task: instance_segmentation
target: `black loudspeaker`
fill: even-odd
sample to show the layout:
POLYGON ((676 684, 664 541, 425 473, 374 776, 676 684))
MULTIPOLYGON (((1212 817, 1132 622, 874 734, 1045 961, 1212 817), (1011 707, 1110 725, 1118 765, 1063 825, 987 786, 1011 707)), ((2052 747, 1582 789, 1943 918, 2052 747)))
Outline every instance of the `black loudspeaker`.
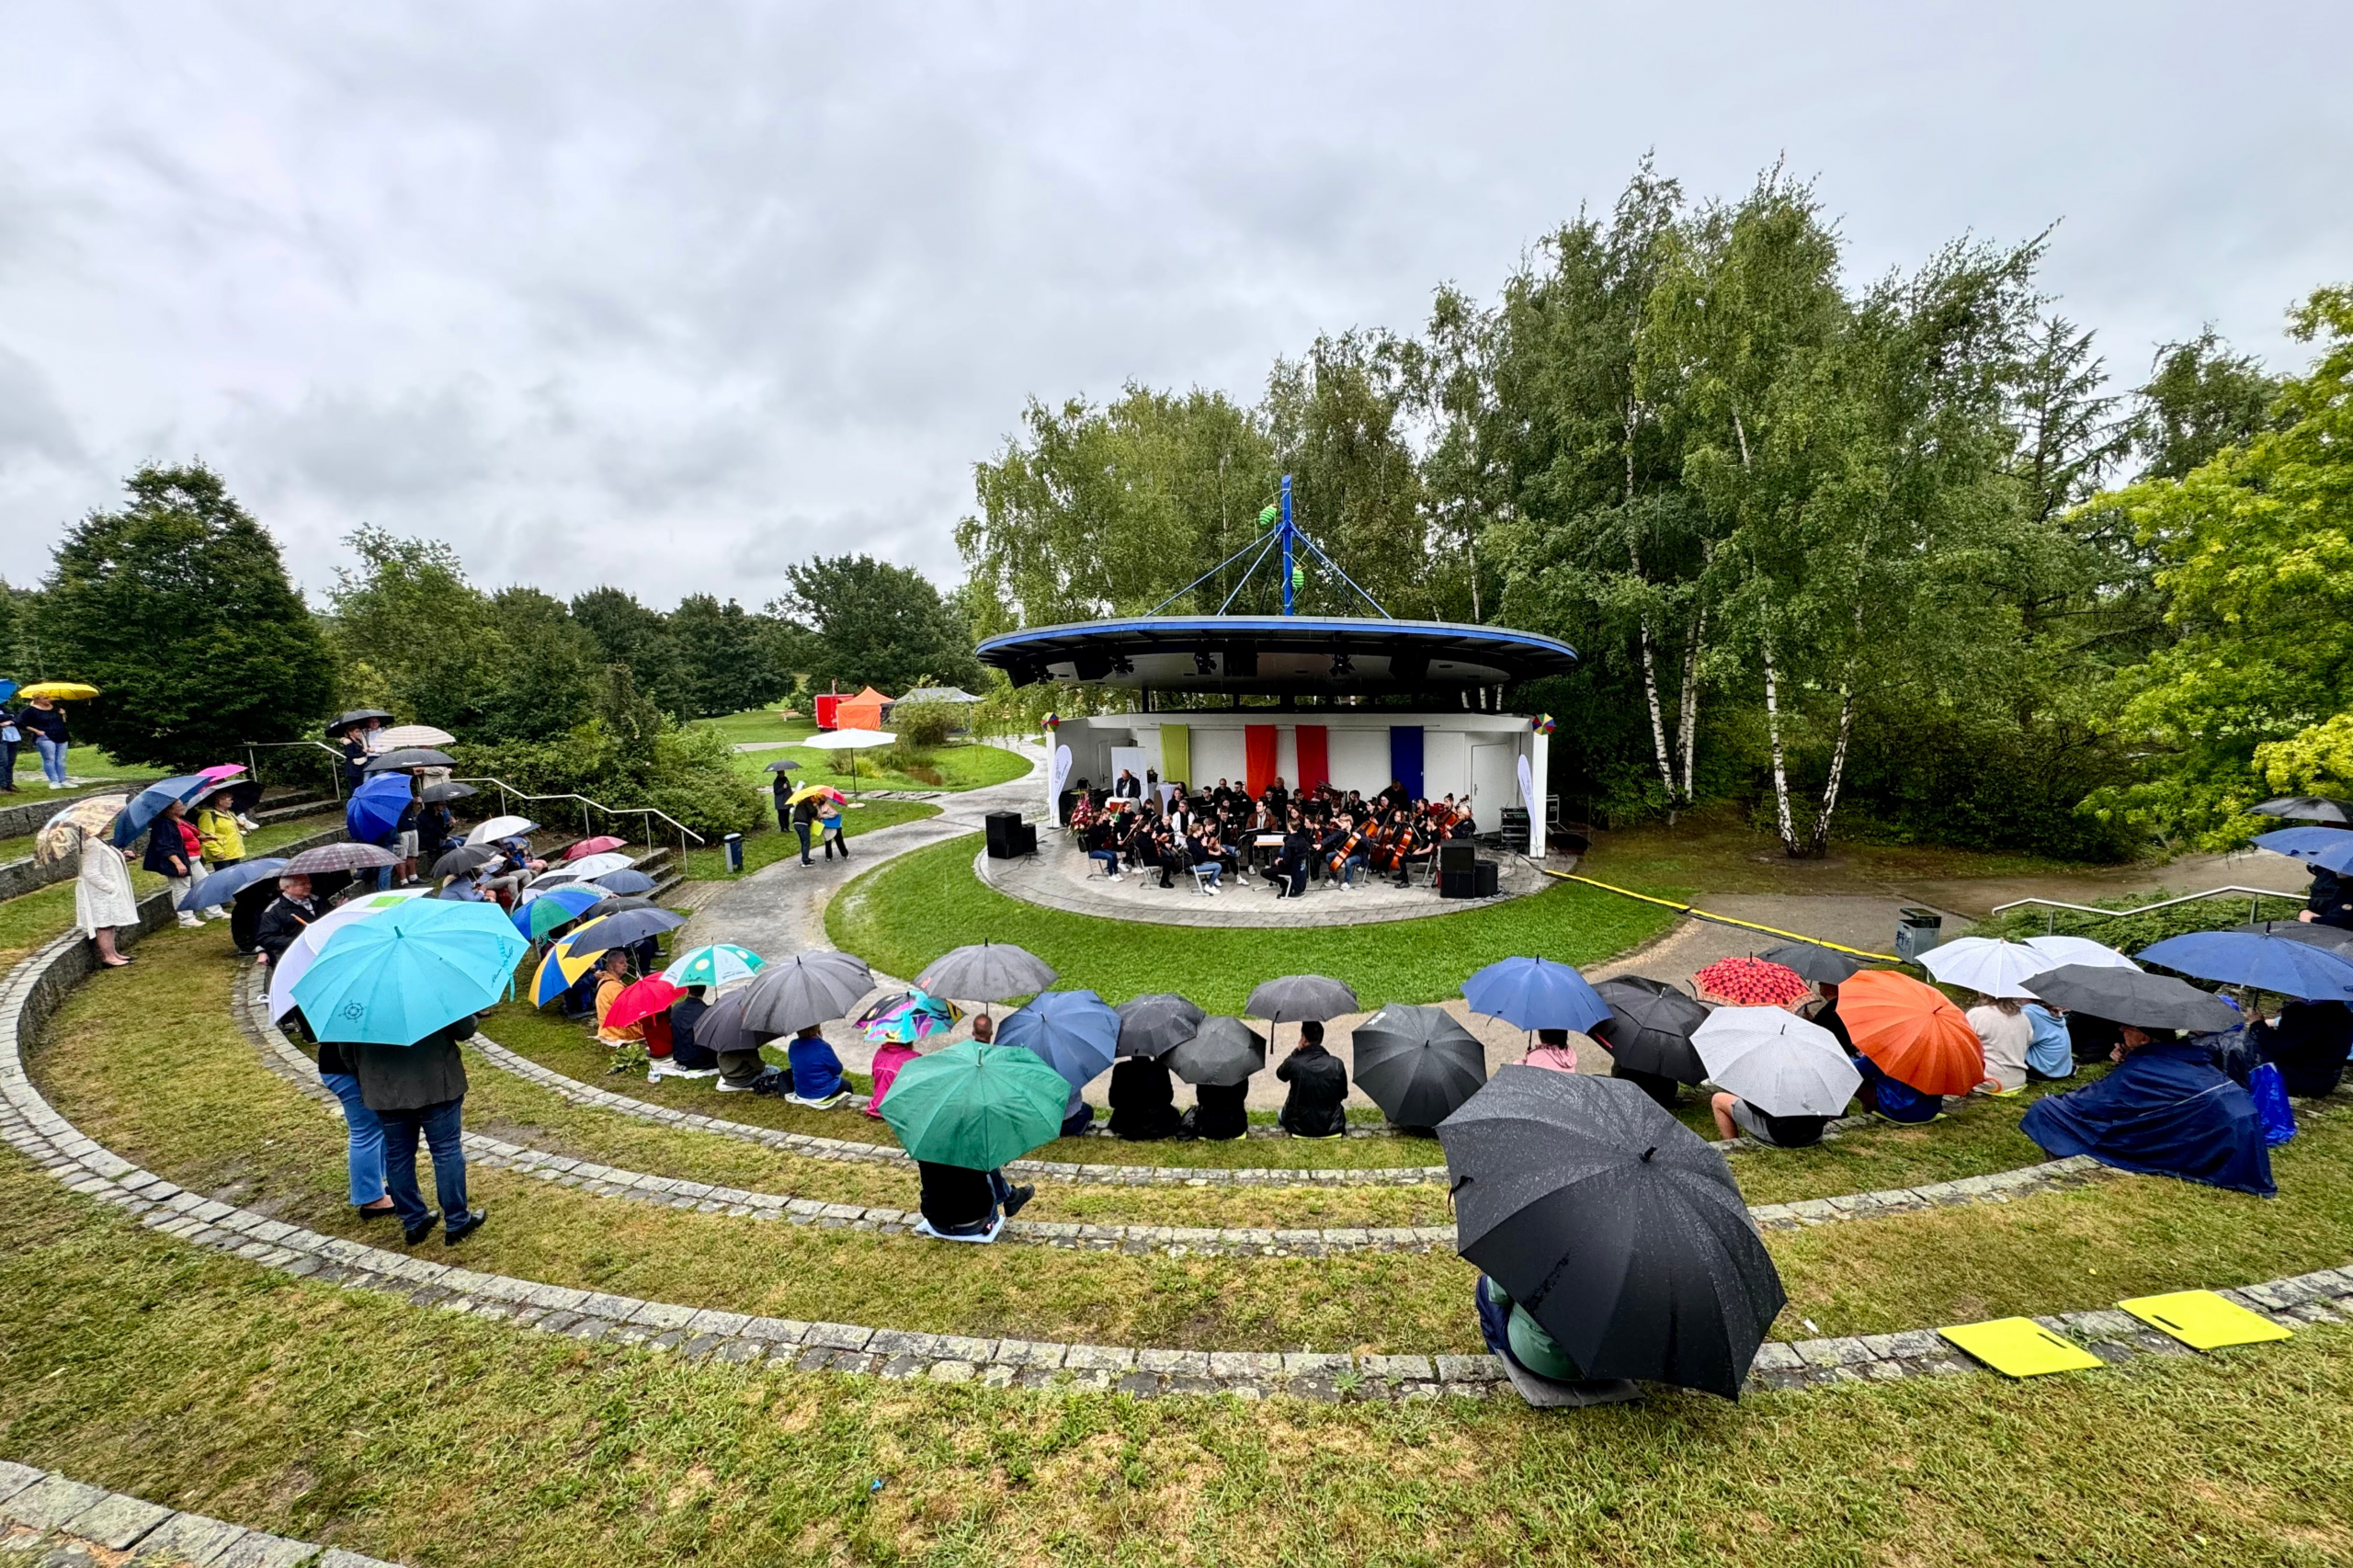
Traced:
POLYGON ((1440 842, 1437 849, 1438 869, 1440 875, 1470 872, 1475 864, 1477 857, 1475 845, 1468 840, 1440 842))
POLYGON ((1469 899, 1476 896, 1476 881, 1475 870, 1440 870, 1438 880, 1439 896, 1443 899, 1469 899))
POLYGON ((1023 824, 1019 812, 1001 812, 989 813, 983 818, 987 855, 993 858, 1010 858, 1023 852, 1017 846, 1023 824))
POLYGON ((1020 856, 1030 856, 1037 852, 1038 838, 1036 826, 1026 822, 1017 824, 1012 832, 1012 846, 1015 854, 1020 856))
POLYGON ((1473 897, 1495 897, 1499 890, 1499 868, 1497 863, 1490 860, 1477 860, 1474 869, 1473 897))

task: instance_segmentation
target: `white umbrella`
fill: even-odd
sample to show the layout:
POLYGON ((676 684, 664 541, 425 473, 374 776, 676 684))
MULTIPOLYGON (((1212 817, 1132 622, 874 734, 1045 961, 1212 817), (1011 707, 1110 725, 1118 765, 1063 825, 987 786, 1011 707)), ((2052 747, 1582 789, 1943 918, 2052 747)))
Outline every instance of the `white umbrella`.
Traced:
POLYGON ((425 895, 430 889, 417 888, 379 892, 357 897, 324 914, 303 928, 272 967, 269 992, 269 1016, 274 1023, 294 1008, 293 986, 317 956, 327 938, 338 928, 394 908, 409 899, 425 895))
POLYGON ((483 845, 503 838, 528 834, 539 825, 529 818, 513 815, 494 816, 479 824, 468 833, 464 841, 467 845, 483 845))
POLYGON ((1718 1006, 1690 1037, 1711 1081, 1770 1116, 1836 1115, 1842 1113, 1860 1084, 1860 1075, 1827 1029, 1777 1007, 1718 1006))
POLYGON ((426 724, 409 724, 392 727, 376 732, 371 736, 371 749, 437 748, 454 744, 456 737, 443 730, 426 724))
POLYGON ((800 746, 826 751, 852 751, 893 744, 897 738, 895 733, 854 729, 843 729, 820 733, 807 740, 792 743, 800 746))
POLYGON ((2023 945, 2049 958, 2053 968, 2070 964, 2133 970, 2142 968, 2133 960, 2109 947, 2085 937, 2067 935, 2046 935, 2023 938, 2023 945))
MULTIPOLYGON (((635 862, 632 857, 621 852, 606 852, 588 856, 564 864, 563 869, 571 873, 573 881, 592 881, 598 877, 633 866, 635 862)), ((541 878, 534 881, 544 883, 547 879, 541 878)))
POLYGON ((2034 993, 2024 984, 2029 978, 2056 966, 2052 957, 2023 943, 1984 937, 1961 937, 1927 950, 1917 960, 1936 980, 1996 998, 2033 998, 2034 993))

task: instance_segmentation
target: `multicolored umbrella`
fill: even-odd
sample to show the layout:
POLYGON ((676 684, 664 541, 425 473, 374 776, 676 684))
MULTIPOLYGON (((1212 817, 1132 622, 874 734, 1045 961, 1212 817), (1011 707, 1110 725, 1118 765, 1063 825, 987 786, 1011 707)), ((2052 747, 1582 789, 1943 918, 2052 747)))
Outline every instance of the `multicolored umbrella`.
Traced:
POLYGON ((86 837, 102 835, 131 801, 127 794, 108 794, 84 798, 71 803, 46 821, 35 843, 35 861, 49 865, 80 854, 86 837))
POLYGON ((269 1015, 273 1021, 281 1018, 296 1006, 293 989, 329 938, 344 926, 378 915, 425 894, 424 889, 402 889, 369 893, 347 901, 327 911, 302 928, 278 960, 270 966, 269 1015))
POLYGON ((511 918, 517 930, 535 942, 546 937, 554 929, 576 920, 597 899, 593 890, 566 887, 552 889, 519 905, 511 918))
POLYGON ((1960 1009, 1938 990, 1892 970, 1864 971, 1841 985, 1838 1012, 1855 1046, 1895 1080, 1925 1095, 1964 1095, 1986 1077, 1981 1040, 1960 1009))
POLYGON ((510 990, 515 963, 528 949, 495 905, 417 899, 335 932, 292 991, 314 1033, 322 1040, 408 1046, 450 1023, 494 1006, 510 990))
POLYGON ((1070 1088, 1063 1077, 1029 1049, 967 1040, 904 1063, 882 1105, 882 1115, 910 1155, 918 1160, 979 1170, 995 1169, 1058 1137, 1070 1088))
POLYGON ((575 954, 570 950, 568 942, 557 942, 550 947, 534 973, 530 990, 530 999, 535 1007, 542 1006, 561 996, 596 966, 597 955, 594 952, 575 954))
POLYGON ((558 857, 563 862, 578 861, 585 858, 623 848, 627 840, 608 835, 585 838, 566 846, 558 857))
POLYGON ((678 956, 662 973, 662 977, 681 987, 700 986, 716 990, 753 977, 764 967, 766 960, 751 949, 732 944, 715 944, 694 948, 678 956))
POLYGON ((846 803, 847 798, 841 792, 828 786, 817 785, 804 785, 789 795, 787 803, 796 805, 805 800, 814 798, 825 799, 839 803, 846 803))
POLYGON ((1751 957, 1734 957, 1718 960, 1696 971, 1690 979, 1695 989, 1702 997, 1737 1006, 1791 1006, 1813 997, 1813 988, 1799 973, 1783 965, 1751 957))
POLYGON ((871 1043, 892 1041, 910 1045, 930 1035, 952 1029, 964 1015, 954 1002, 916 990, 879 999, 853 1022, 871 1043))

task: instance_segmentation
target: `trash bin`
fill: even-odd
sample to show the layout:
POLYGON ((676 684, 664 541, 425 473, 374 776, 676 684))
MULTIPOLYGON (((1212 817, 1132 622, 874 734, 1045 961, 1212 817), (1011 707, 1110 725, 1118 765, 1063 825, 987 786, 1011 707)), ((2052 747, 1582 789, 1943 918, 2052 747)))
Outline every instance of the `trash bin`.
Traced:
POLYGON ((1942 915, 1932 910, 1915 907, 1900 908, 1894 951, 1898 957, 1907 961, 1914 960, 1921 954, 1940 945, 1942 915))
POLYGON ((731 832, 724 835, 723 845, 726 867, 730 873, 740 873, 744 869, 744 855, 742 835, 736 832, 731 832))

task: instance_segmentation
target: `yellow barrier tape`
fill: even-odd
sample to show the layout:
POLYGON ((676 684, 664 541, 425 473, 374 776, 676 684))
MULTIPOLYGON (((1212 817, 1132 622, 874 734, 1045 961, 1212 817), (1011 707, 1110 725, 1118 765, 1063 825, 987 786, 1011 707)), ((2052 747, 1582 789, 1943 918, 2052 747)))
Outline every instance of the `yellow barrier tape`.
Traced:
POLYGON ((1874 952, 1783 929, 1709 912, 1693 905, 1638 892, 1580 875, 1546 869, 1544 874, 1560 880, 1576 882, 1677 911, 1700 919, 1800 941, 1859 957, 1892 963, 1904 962, 1897 955, 1874 952))

